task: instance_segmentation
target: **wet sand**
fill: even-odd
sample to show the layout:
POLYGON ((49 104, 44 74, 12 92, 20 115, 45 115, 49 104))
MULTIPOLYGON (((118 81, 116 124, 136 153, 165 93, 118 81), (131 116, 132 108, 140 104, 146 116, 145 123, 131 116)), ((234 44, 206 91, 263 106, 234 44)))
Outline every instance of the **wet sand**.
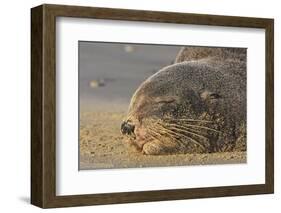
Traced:
POLYGON ((195 165, 218 164, 229 164, 246 163, 246 152, 231 152, 208 154, 186 154, 168 155, 154 156, 144 155, 136 150, 128 144, 126 142, 126 137, 120 133, 120 124, 126 112, 81 112, 80 117, 80 169, 98 169, 121 168, 134 168, 149 167, 172 166, 195 165))

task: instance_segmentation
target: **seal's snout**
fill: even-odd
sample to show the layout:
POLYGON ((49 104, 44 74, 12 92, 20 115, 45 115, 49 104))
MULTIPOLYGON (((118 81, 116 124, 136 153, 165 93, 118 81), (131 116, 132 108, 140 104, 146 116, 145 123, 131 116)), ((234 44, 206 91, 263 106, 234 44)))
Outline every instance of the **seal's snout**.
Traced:
POLYGON ((121 125, 121 133, 123 134, 130 135, 134 133, 135 126, 131 124, 126 121, 124 121, 121 125))

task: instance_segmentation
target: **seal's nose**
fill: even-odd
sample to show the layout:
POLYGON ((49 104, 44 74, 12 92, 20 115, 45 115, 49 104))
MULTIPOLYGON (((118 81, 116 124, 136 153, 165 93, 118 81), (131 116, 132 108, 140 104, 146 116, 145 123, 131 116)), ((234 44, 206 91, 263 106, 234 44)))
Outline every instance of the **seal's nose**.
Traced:
POLYGON ((127 123, 129 122, 124 121, 121 125, 121 133, 124 134, 130 135, 134 132, 135 126, 131 124, 127 123))

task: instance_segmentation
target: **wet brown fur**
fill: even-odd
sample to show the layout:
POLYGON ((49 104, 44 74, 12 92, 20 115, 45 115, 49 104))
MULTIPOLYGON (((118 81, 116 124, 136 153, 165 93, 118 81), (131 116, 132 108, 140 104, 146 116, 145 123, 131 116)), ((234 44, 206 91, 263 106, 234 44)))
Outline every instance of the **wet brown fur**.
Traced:
POLYGON ((246 49, 240 48, 219 48, 197 47, 186 47, 181 49, 175 60, 175 63, 160 70, 141 84, 133 96, 129 107, 128 114, 125 121, 135 126, 134 136, 129 141, 145 154, 151 154, 155 155, 164 154, 220 152, 225 151, 246 151, 246 49))

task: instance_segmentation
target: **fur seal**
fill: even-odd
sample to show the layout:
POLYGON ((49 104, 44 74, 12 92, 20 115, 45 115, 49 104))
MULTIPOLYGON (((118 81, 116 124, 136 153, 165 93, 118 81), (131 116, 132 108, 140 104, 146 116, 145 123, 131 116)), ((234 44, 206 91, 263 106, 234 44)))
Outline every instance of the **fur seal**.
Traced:
POLYGON ((128 113, 121 126, 121 132, 129 137, 129 141, 145 154, 152 155, 190 153, 207 153, 227 151, 246 151, 246 48, 218 48, 196 47, 185 47, 180 50, 177 56, 174 64, 164 67, 146 80, 140 85, 133 95, 129 106, 128 113))

